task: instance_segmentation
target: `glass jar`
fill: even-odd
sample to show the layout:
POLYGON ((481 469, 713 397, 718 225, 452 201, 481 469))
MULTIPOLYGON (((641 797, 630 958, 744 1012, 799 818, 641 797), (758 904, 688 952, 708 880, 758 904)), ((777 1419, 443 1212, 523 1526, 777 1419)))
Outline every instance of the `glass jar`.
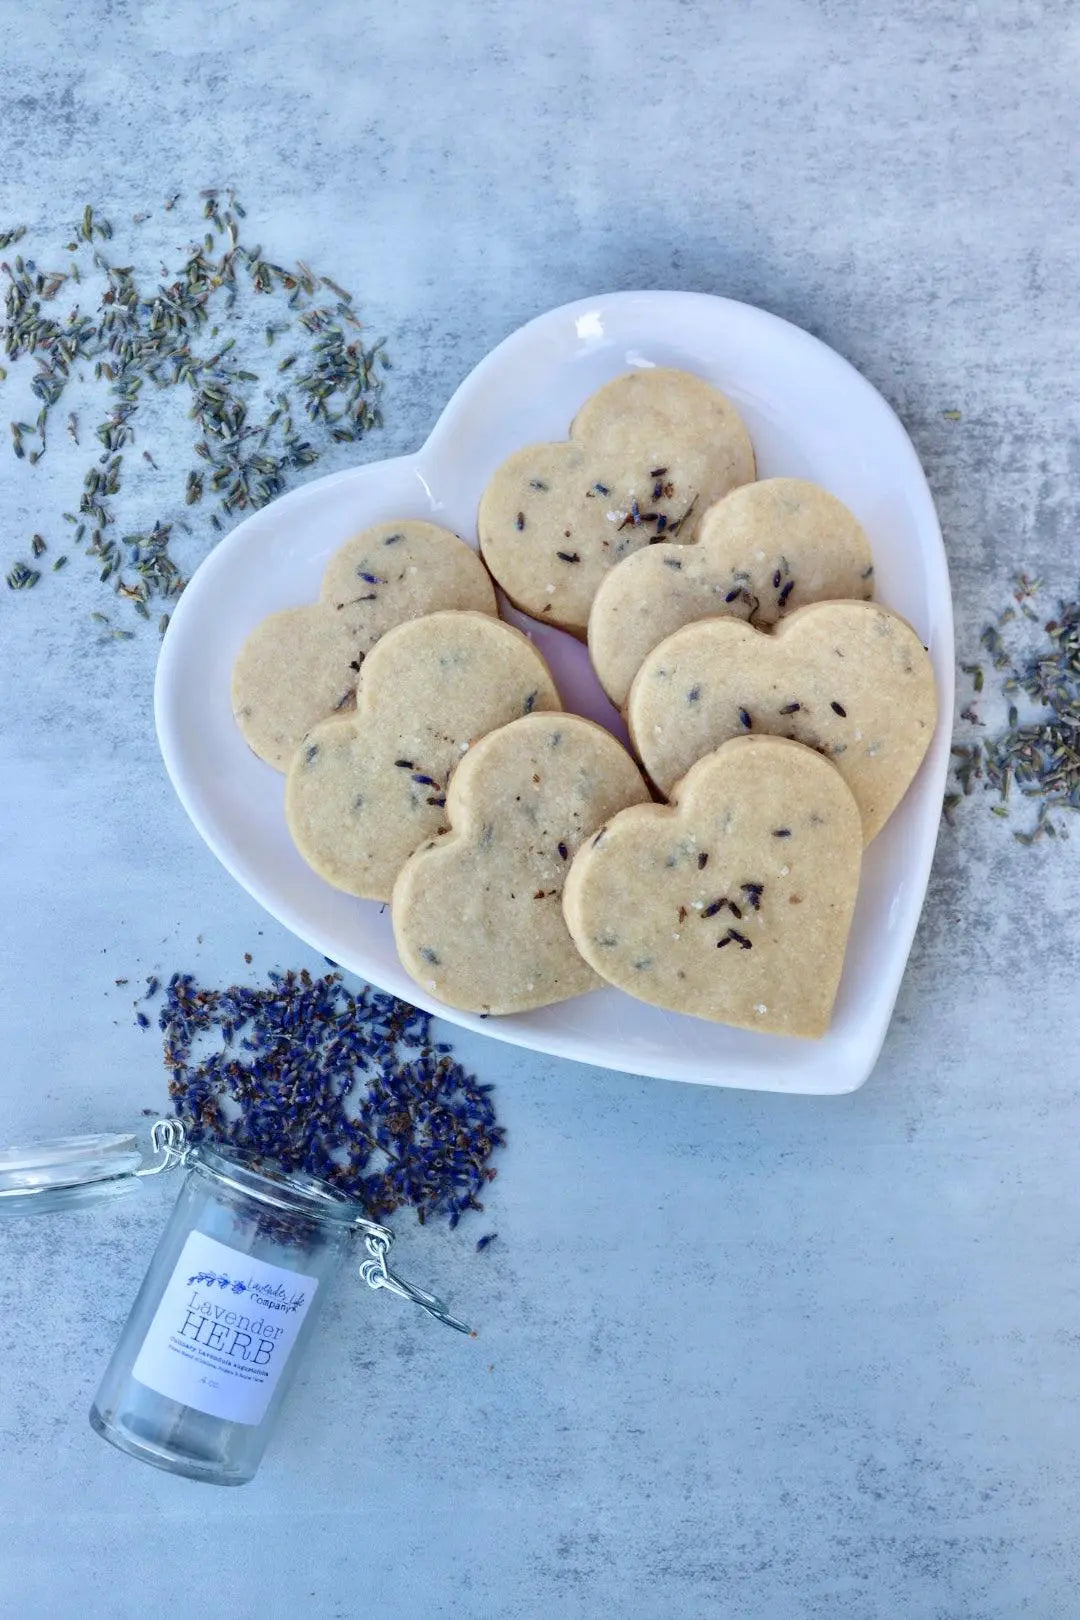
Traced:
POLYGON ((145 1164, 133 1137, 78 1137, 37 1149, 0 1151, 0 1213, 20 1214, 74 1207, 130 1189, 143 1177, 181 1165, 188 1174, 90 1410, 90 1422, 97 1433, 130 1456, 193 1479, 224 1485, 245 1484, 256 1472, 281 1404, 339 1268, 358 1236, 366 1252, 359 1274, 370 1287, 390 1289, 461 1332, 471 1332, 434 1297, 397 1276, 386 1263, 393 1232, 368 1220, 338 1190, 311 1176, 202 1144, 188 1145, 179 1121, 158 1121, 151 1134, 156 1157, 145 1164))

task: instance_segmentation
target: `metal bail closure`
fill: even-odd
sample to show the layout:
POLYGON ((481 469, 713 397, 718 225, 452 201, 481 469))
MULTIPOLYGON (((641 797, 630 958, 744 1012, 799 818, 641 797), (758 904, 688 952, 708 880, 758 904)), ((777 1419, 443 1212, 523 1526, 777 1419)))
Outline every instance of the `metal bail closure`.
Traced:
POLYGON ((184 1130, 178 1121, 164 1120, 155 1123, 150 1136, 155 1158, 146 1162, 134 1134, 99 1134, 67 1137, 23 1147, 0 1149, 0 1216, 19 1216, 75 1209, 133 1191, 141 1177, 155 1174, 183 1160, 184 1130))
POLYGON ((361 1278, 372 1289, 385 1289, 399 1297, 415 1304, 442 1323, 470 1337, 476 1337, 475 1330, 450 1314, 445 1304, 434 1295, 410 1283, 395 1273, 387 1264, 386 1256, 394 1235, 387 1229, 364 1223, 365 1230, 364 1243, 370 1257, 362 1261, 359 1267, 361 1278))

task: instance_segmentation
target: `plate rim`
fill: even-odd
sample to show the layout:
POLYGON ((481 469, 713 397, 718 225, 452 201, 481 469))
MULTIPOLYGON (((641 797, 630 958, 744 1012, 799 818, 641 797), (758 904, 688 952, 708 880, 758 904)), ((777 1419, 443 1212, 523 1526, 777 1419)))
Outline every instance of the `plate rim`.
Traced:
MULTIPOLYGON (((742 321, 777 330, 784 339, 821 354, 888 417, 908 465, 904 484, 931 543, 921 549, 928 598, 934 602, 934 634, 938 641, 938 724, 920 770, 946 783, 955 679, 954 617, 947 553, 930 485, 911 439, 890 401, 843 355, 805 329, 757 305, 694 290, 633 289, 589 295, 541 312, 505 335, 459 382, 421 445, 413 452, 362 463, 308 480, 243 518, 201 561, 175 605, 159 654, 154 689, 154 716, 159 748, 174 791, 199 836, 226 870, 259 905, 307 945, 325 956, 323 946, 286 898, 271 904, 243 876, 193 790, 170 709, 175 671, 182 665, 187 621, 198 609, 198 594, 190 584, 201 575, 200 593, 244 542, 244 532, 267 512, 284 513, 310 499, 312 491, 388 472, 417 476, 425 491, 432 492, 424 473, 426 463, 438 464, 442 441, 473 395, 483 396, 489 378, 516 345, 526 345, 544 330, 602 309, 650 313, 650 306, 725 307, 742 321)), ((788 1095, 842 1096, 860 1088, 874 1070, 889 1030, 925 902, 941 821, 930 838, 921 835, 907 871, 920 896, 907 926, 889 952, 900 964, 891 995, 875 1029, 860 1028, 859 1058, 836 1086, 808 1088, 776 1084, 777 1071, 769 1067, 755 1071, 751 1060, 734 1056, 726 1060, 727 1073, 691 1074, 683 1068, 666 1068, 654 1057, 638 1058, 615 1036, 601 1058, 580 1054, 580 1036, 556 1030, 531 1031, 504 1020, 486 1019, 445 1006, 409 980, 409 1001, 436 1016, 504 1043, 570 1061, 636 1075, 732 1089, 775 1091, 788 1095)), ((593 995, 620 996, 624 993, 606 985, 593 995)), ((379 987, 366 969, 345 968, 379 987)))

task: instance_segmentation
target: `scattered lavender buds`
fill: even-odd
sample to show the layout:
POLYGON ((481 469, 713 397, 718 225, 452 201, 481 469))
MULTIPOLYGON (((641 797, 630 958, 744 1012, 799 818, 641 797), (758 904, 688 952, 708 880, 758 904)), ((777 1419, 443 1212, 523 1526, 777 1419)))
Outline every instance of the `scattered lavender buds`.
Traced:
MULTIPOLYGON (((231 190, 202 192, 198 235, 182 251, 182 264, 171 272, 144 253, 145 270, 104 257, 114 226, 88 206, 73 229, 63 269, 47 270, 20 254, 0 263, 7 284, 1 332, 6 359, 23 363, 37 412, 34 421, 11 421, 12 450, 17 458, 35 466, 47 452, 50 417, 72 380, 91 379, 105 395, 100 423, 82 438, 92 440, 95 458, 85 473, 77 510, 63 513, 100 576, 145 619, 152 598, 175 599, 186 582, 171 549, 177 528, 194 533, 185 511, 215 505, 199 523, 207 546, 235 514, 263 506, 334 443, 356 441, 378 423, 379 367, 388 367, 381 342, 365 348, 351 294, 305 265, 283 268, 239 240, 245 212, 231 190), (130 475, 140 403, 179 386, 189 407, 195 467, 177 469, 177 489, 165 495, 166 509, 147 530, 125 533, 116 500, 130 475), (285 336, 293 350, 266 375, 266 349, 285 336)), ((14 590, 38 582, 32 570, 16 564, 14 590)), ((65 436, 80 444, 79 419, 68 411, 65 436)), ((13 245, 25 234, 23 227, 0 233, 0 248, 13 245)), ((148 449, 141 457, 157 471, 148 449)))
POLYGON ((496 1122, 488 1085, 481 1085, 453 1058, 451 1046, 432 1041, 431 1016, 368 986, 351 993, 336 972, 317 979, 306 972, 269 973, 267 988, 203 989, 191 975, 172 975, 159 1014, 172 1105, 195 1142, 205 1138, 322 1178, 356 1201, 366 1217, 380 1222, 404 1205, 415 1208, 421 1221, 441 1215, 454 1227, 466 1211, 483 1209, 479 1196, 497 1172, 488 1162, 506 1134, 496 1122))
MULTIPOLYGON (((1041 583, 1022 573, 1014 580, 1013 600, 979 638, 993 670, 999 674, 997 704, 1006 711, 1005 725, 995 734, 979 736, 974 730, 952 746, 954 789, 944 799, 944 814, 951 823, 956 808, 978 783, 998 796, 991 810, 999 819, 1009 819, 1010 792, 1039 802, 1035 821, 1029 828, 1013 828, 1013 837, 1028 846, 1041 838, 1067 836, 1067 830, 1052 819, 1054 810, 1080 809, 1080 600, 1059 602, 1057 614, 1044 621, 1030 604, 1041 583), (1040 627, 1043 639, 1028 628, 1019 646, 1008 644, 1025 625, 1040 627), (1021 718, 1019 706, 1027 698, 1029 717, 1021 718)), ((985 677, 982 663, 961 664, 977 697, 984 693, 985 677)), ((971 702, 961 716, 982 733, 988 729, 971 702)))
POLYGON ((24 562, 19 560, 6 576, 6 584, 10 590, 22 590, 35 587, 41 576, 39 571, 32 569, 24 562))

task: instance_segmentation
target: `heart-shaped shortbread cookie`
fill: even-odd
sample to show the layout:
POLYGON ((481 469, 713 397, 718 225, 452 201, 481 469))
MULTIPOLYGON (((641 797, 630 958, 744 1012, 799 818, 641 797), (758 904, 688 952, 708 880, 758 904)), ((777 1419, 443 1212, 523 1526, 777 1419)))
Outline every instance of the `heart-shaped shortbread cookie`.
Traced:
POLYGON ((627 715, 635 747, 651 778, 665 795, 698 758, 730 739, 749 732, 783 736, 812 747, 830 759, 855 795, 868 844, 894 810, 920 766, 936 726, 937 698, 931 659, 912 628, 903 619, 874 603, 836 601, 812 604, 790 615, 767 634, 731 618, 706 619, 683 627, 648 654, 631 688, 627 715))
POLYGON ((388 901, 399 868, 418 845, 447 826, 446 794, 451 772, 474 741, 523 714, 561 708, 559 696, 545 663, 526 636, 499 620, 480 613, 449 611, 407 621, 384 634, 363 664, 354 714, 324 721, 306 736, 287 775, 285 807, 290 832, 301 855, 328 883, 355 895, 388 901))
POLYGON ((564 888, 564 912, 572 937, 586 960, 608 981, 640 999, 671 1010, 761 1031, 816 1037, 828 1030, 860 876, 862 841, 858 809, 842 778, 824 759, 800 745, 776 738, 737 738, 698 762, 678 786, 671 806, 637 806, 618 813, 575 857, 564 888))
POLYGON ((394 886, 392 908, 395 937, 402 963, 415 979, 449 1005, 480 1013, 511 1013, 558 1002, 593 989, 600 982, 574 946, 562 915, 561 897, 569 860, 600 824, 625 806, 649 800, 648 790, 632 759, 609 733, 586 719, 566 714, 532 714, 487 735, 469 751, 450 780, 446 809, 452 833, 420 847, 404 865, 394 886))
POLYGON ((274 768, 285 771, 303 736, 319 721, 352 705, 360 664, 380 636, 397 624, 443 608, 496 613, 494 587, 476 551, 450 532, 429 522, 405 520, 374 525, 351 539, 331 556, 324 573, 319 602, 277 612, 261 622, 246 640, 234 665, 231 698, 237 722, 251 749, 274 768))
POLYGON ((627 558, 600 583, 587 625, 590 656, 602 686, 616 706, 624 705, 634 676, 651 649, 682 625, 719 613, 766 626, 809 602, 837 599, 869 599, 873 594, 873 565, 868 539, 855 517, 840 501, 819 486, 794 478, 771 478, 733 490, 704 515, 697 544, 691 549, 661 544, 627 558))
POLYGON ((620 559, 666 535, 683 543, 694 539, 705 509, 733 488, 755 478, 754 454, 746 429, 731 402, 701 379, 679 370, 641 369, 615 379, 587 400, 573 421, 568 442, 533 445, 515 453, 497 470, 482 497, 477 525, 485 561, 510 600, 525 613, 584 637, 593 598, 602 578, 620 559))

